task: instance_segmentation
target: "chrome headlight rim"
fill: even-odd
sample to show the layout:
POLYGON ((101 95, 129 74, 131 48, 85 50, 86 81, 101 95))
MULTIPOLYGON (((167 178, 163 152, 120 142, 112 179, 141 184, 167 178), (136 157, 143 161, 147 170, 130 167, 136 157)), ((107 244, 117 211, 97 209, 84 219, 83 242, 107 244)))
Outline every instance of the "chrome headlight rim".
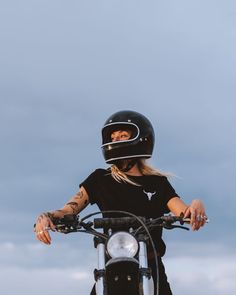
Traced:
MULTIPOLYGON (((124 231, 120 231, 113 233, 108 239, 106 242, 106 249, 107 255, 111 258, 119 258, 123 257, 130 258, 134 258, 137 254, 139 250, 139 244, 135 236, 134 237, 131 233, 124 231), (118 242, 118 239, 123 236, 124 239, 125 237, 130 240, 133 244, 132 243, 133 248, 131 252, 132 252, 132 255, 117 255, 115 254, 114 256, 114 251, 112 254, 110 242, 112 241, 118 242)), ((127 254, 127 252, 125 253, 127 254)))

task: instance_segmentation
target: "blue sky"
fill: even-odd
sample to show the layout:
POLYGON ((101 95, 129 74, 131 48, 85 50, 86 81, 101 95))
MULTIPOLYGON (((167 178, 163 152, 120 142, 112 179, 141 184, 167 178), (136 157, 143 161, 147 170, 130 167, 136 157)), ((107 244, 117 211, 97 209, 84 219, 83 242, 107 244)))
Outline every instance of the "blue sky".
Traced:
MULTIPOLYGON (((193 198, 200 198, 204 201, 211 222, 199 233, 165 232, 168 250, 165 260, 168 274, 175 294, 219 294, 236 291, 235 277, 236 267, 234 216, 236 202, 233 195, 236 141, 234 128, 236 124, 235 114, 236 38, 236 1, 106 1, 0 1, 0 98, 1 162, 0 171, 1 221, 0 249, 1 289, 6 294, 44 294, 56 293, 62 295, 66 289, 67 294, 88 294, 92 281, 91 271, 94 266, 95 256, 90 239, 86 237, 53 235, 53 245, 48 247, 37 242, 32 233, 32 225, 39 212, 60 208, 78 189, 79 183, 91 172, 98 167, 106 167, 101 152, 100 130, 107 117, 112 113, 124 109, 137 110, 151 119, 156 132, 156 144, 151 164, 165 171, 169 171, 179 176, 170 180, 177 191, 188 204, 193 198)), ((96 207, 86 208, 85 213, 93 211, 96 207)))

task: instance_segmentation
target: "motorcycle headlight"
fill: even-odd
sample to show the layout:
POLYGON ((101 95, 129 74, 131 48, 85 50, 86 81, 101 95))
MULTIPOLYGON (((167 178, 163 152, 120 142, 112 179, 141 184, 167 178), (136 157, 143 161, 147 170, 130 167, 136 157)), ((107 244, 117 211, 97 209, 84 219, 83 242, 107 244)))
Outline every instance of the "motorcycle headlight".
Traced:
POLYGON ((133 257, 137 254, 138 248, 138 243, 136 239, 130 234, 126 232, 117 232, 110 237, 107 243, 107 251, 109 255, 113 258, 124 257, 133 257))

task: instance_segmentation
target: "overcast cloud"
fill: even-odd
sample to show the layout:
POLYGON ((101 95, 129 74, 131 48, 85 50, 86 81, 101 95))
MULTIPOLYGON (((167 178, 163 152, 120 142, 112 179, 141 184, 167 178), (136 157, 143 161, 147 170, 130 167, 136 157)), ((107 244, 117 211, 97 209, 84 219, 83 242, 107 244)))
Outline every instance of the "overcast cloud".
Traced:
MULTIPOLYGON (((54 242, 51 247, 40 245, 32 235, 32 226, 39 212, 60 208, 78 189, 79 183, 91 172, 98 167, 105 167, 100 148, 100 130, 107 117, 118 110, 129 109, 138 111, 150 118, 156 131, 156 145, 151 163, 162 170, 171 172, 179 176, 170 180, 177 191, 188 204, 193 198, 201 198, 206 205, 210 223, 199 233, 174 231, 164 233, 169 248, 165 258, 167 270, 175 295, 236 293, 236 269, 234 216, 236 203, 234 195, 235 161, 236 140, 235 130, 236 24, 236 2, 228 0, 190 1, 186 0, 170 1, 109 1, 105 0, 93 1, 63 1, 1 0, 0 5, 0 139, 1 143, 0 166, 0 195, 1 199, 0 218, 1 227, 0 244, 0 277, 1 291, 5 294, 33 295, 43 294, 88 294, 93 279, 92 274, 95 258, 92 243, 88 237, 53 235, 54 242)), ((86 209, 85 214, 97 209, 93 206, 86 209)))

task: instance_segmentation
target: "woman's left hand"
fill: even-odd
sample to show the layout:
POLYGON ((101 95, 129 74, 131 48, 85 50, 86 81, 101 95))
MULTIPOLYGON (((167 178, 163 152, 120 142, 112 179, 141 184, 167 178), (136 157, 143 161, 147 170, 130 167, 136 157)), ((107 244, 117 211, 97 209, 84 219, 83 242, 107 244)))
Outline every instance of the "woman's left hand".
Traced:
POLYGON ((203 204, 200 200, 196 199, 194 200, 193 200, 191 204, 187 209, 184 215, 184 218, 190 218, 190 222, 193 231, 198 230, 206 223, 207 217, 205 211, 204 205, 203 204))

